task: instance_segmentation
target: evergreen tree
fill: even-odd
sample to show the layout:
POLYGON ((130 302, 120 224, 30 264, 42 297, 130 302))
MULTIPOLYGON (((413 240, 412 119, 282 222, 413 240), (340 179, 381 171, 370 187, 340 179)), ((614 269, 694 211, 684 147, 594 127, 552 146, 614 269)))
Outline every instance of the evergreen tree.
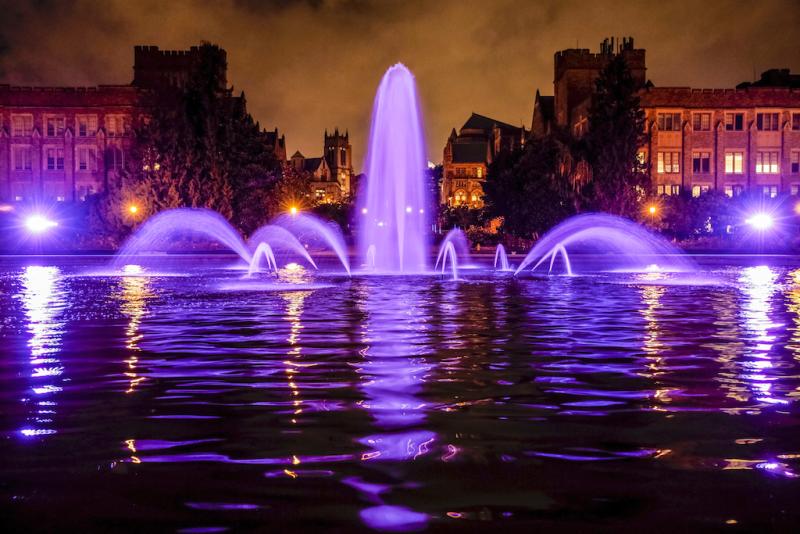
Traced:
POLYGON ((583 198, 587 208, 634 218, 641 216, 641 206, 650 188, 650 182, 646 166, 637 157, 639 149, 647 142, 644 131, 645 117, 637 94, 638 88, 622 55, 615 55, 601 72, 597 80, 589 111, 588 132, 579 143, 592 170, 592 178, 584 188, 583 198))

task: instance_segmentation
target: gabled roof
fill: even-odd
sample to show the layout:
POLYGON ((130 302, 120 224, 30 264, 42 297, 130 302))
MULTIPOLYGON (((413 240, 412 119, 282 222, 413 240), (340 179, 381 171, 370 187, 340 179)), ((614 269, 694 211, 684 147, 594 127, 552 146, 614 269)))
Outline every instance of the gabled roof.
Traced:
POLYGON ((304 161, 304 171, 314 172, 320 168, 324 163, 324 158, 318 157, 320 158, 306 158, 304 161))
POLYGON ((452 144, 452 159, 453 163, 486 163, 487 159, 487 142, 458 142, 452 144))
POLYGON ((462 130, 466 129, 469 130, 478 130, 491 131, 496 126, 503 130, 519 131, 521 128, 478 114, 473 112, 469 119, 462 125, 462 130))
POLYGON ((543 96, 537 94, 537 99, 540 111, 544 120, 547 121, 553 120, 555 115, 554 112, 554 96, 543 96))
POLYGON ((291 159, 300 158, 304 158, 304 157, 300 151, 298 149, 291 157, 291 159))

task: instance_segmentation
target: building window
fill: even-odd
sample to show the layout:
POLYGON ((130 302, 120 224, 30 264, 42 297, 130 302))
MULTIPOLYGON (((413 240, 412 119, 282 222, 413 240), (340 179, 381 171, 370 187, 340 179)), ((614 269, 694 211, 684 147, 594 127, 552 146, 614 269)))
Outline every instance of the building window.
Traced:
POLYGON ((792 116, 792 130, 796 130, 794 131, 800 130, 800 113, 793 113, 792 116))
POLYGON ((457 168, 456 171, 456 175, 462 177, 466 175, 465 169, 463 168, 457 168))
POLYGON ((461 190, 455 192, 455 204, 458 205, 463 204, 461 203, 466 203, 467 199, 467 195, 465 191, 461 190))
POLYGON ((76 117, 78 137, 90 137, 95 135, 97 130, 97 115, 80 115, 76 117))
POLYGON ((47 170, 64 170, 64 150, 61 148, 46 148, 47 164, 47 170))
POLYGON ((94 148, 82 147, 77 149, 77 169, 83 171, 90 171, 92 172, 96 171, 96 152, 94 148))
POLYGON ((741 195, 743 191, 743 187, 740 185, 728 185, 724 187, 724 192, 726 196, 731 197, 737 197, 741 195))
POLYGON ((346 149, 341 147, 340 152, 340 166, 346 166, 346 149))
POLYGON ((779 151, 759 151, 756 155, 756 173, 761 174, 777 174, 779 171, 779 151))
POLYGON ((762 189, 763 195, 770 198, 774 198, 777 197, 778 193, 778 186, 776 185, 773 185, 769 186, 763 186, 762 189))
POLYGON ((57 202, 63 202, 65 201, 65 197, 63 196, 57 196, 56 199, 57 202))
POLYGON ((33 115, 25 114, 27 115, 12 115, 12 130, 13 136, 28 136, 32 135, 33 125, 33 115))
POLYGON ((65 120, 63 116, 48 116, 46 119, 46 137, 58 137, 64 135, 65 125, 65 120))
POLYGON ((680 172, 680 152, 658 152, 658 159, 657 168, 659 173, 675 174, 680 172))
POLYGON ((14 170, 21 171, 32 170, 32 150, 30 146, 14 146, 12 151, 13 165, 14 170))
POLYGON ((681 113, 658 113, 657 116, 658 129, 661 131, 680 131, 681 125, 681 113))
POLYGON ((800 173, 800 151, 791 151, 791 173, 795 174, 800 173))
POLYGON ((325 190, 323 189, 316 189, 315 192, 316 199, 320 201, 324 199, 325 197, 325 190))
POLYGON ((480 167, 479 166, 476 170, 476 173, 478 178, 482 178, 483 176, 483 169, 480 167))
POLYGON ((744 124, 744 113, 725 113, 725 129, 728 131, 742 131, 744 124))
POLYGON ((680 193, 680 185, 657 185, 657 194, 662 196, 679 195, 680 193))
POLYGON ((710 186, 706 185, 694 185, 692 188, 692 196, 696 198, 697 197, 698 197, 702 194, 706 193, 710 190, 710 186))
POLYGON ((693 173, 698 174, 706 174, 710 172, 710 152, 693 152, 693 173))
POLYGON ((478 201, 478 196, 477 194, 473 192, 471 195, 471 200, 474 204, 475 203, 478 201))
POLYGON ((743 174, 743 152, 727 152, 725 155, 725 172, 728 174, 743 174))
POLYGON ((792 184, 790 187, 790 194, 793 196, 797 196, 800 192, 800 185, 796 184, 792 184))
POLYGON ((693 131, 710 131, 711 127, 711 113, 694 113, 693 116, 693 131))
POLYGON ((121 170, 124 166, 124 154, 121 148, 113 146, 110 146, 107 152, 107 168, 112 170, 117 171, 121 170))
POLYGON ((779 113, 775 112, 769 113, 757 113, 757 129, 760 131, 777 131, 779 128, 779 113))
POLYGON ((105 117, 106 125, 106 132, 109 137, 118 137, 126 135, 128 133, 129 125, 127 118, 122 115, 108 115, 105 117))

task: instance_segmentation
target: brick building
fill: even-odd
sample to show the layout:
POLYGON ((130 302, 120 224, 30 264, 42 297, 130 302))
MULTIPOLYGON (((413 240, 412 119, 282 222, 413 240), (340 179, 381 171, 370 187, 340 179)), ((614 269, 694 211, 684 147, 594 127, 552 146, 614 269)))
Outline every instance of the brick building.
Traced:
POLYGON ((352 194, 354 173, 352 162, 352 147, 349 141, 349 131, 341 134, 337 127, 331 135, 325 130, 323 148, 323 157, 307 158, 297 150, 288 163, 295 171, 311 173, 312 179, 311 188, 317 202, 325 203, 338 202, 349 198, 352 194))
MULTIPOLYGON (((89 195, 102 191, 124 166, 132 144, 131 129, 148 113, 143 101, 147 93, 165 86, 183 87, 201 55, 198 46, 184 51, 161 50, 154 46, 135 46, 134 51, 134 81, 129 85, 101 85, 94 87, 23 87, 0 85, 0 201, 9 202, 54 201, 82 201, 89 195)), ((278 158, 285 160, 285 140, 276 130, 268 134, 278 158)), ((219 73, 220 91, 227 91, 226 72, 219 73)))
POLYGON ((686 191, 696 196, 713 189, 721 191, 730 196, 737 195, 747 189, 754 189, 773 197, 781 193, 800 194, 800 76, 790 74, 788 70, 767 70, 758 81, 743 83, 733 89, 695 89, 684 87, 657 87, 646 80, 645 50, 634 48, 633 38, 625 38, 616 47, 613 39, 604 41, 598 54, 585 49, 564 50, 555 54, 554 97, 537 95, 534 106, 532 135, 545 135, 555 127, 567 129, 580 137, 588 127, 588 110, 594 83, 599 73, 614 55, 623 54, 640 88, 641 105, 645 113, 649 142, 641 151, 641 156, 650 166, 654 189, 657 194, 668 195, 686 191))
POLYGON ((458 133, 453 129, 444 148, 443 159, 443 176, 441 184, 440 203, 450 206, 466 206, 477 208, 483 207, 483 191, 482 184, 485 179, 488 166, 500 151, 513 149, 522 146, 527 135, 525 127, 517 127, 477 114, 473 112, 458 133))

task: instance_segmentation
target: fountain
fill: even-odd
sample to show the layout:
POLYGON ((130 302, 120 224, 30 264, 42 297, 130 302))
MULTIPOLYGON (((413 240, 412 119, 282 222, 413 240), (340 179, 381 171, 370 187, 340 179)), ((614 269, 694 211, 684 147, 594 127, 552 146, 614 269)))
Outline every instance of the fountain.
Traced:
POLYGON ((498 262, 500 265, 500 271, 507 271, 511 270, 506 252, 504 247, 502 244, 498 244, 496 250, 494 260, 494 269, 497 270, 498 268, 498 262))
POLYGON ((420 111, 413 74, 403 65, 398 63, 387 70, 379 86, 374 102, 368 150, 365 165, 365 184, 359 196, 359 252, 365 263, 379 273, 417 273, 427 271, 427 255, 429 243, 428 199, 425 174, 426 162, 420 111), (368 252, 372 246, 374 251, 371 256, 368 252))
POLYGON ((697 267, 684 254, 661 237, 651 233, 633 221, 611 215, 593 213, 575 216, 559 224, 542 237, 533 247, 514 273, 518 274, 533 264, 532 270, 536 269, 549 257, 551 272, 557 254, 562 256, 567 274, 572 274, 575 265, 574 252, 595 254, 591 259, 599 262, 600 270, 631 271, 694 271, 697 267), (567 252, 568 248, 573 251, 573 261, 567 252))
POLYGON ((437 270, 440 262, 443 258, 443 255, 447 249, 448 244, 452 245, 454 253, 462 263, 468 263, 470 259, 469 252, 469 243, 467 238, 463 231, 457 228, 454 228, 449 231, 440 245, 439 251, 435 265, 433 270, 437 270))
POLYGON ((251 277, 254 273, 259 271, 260 267, 260 260, 263 255, 266 261, 267 272, 272 272, 278 273, 278 266, 272 249, 268 243, 261 242, 256 249, 251 260, 248 271, 248 277, 251 277))
MULTIPOLYGON (((457 255, 455 249, 455 248, 452 242, 448 241, 444 245, 439 255, 441 258, 441 272, 443 276, 447 266, 448 258, 450 263, 452 274, 452 279, 457 281, 458 265, 457 255)), ((440 261, 437 258, 437 267, 440 261)))
POLYGON ((268 243, 273 252, 277 250, 295 254, 306 260, 312 267, 317 268, 316 264, 310 255, 308 251, 293 234, 281 226, 273 224, 268 224, 261 227, 254 232, 249 239, 249 243, 251 247, 255 244, 268 243))
POLYGON ((150 252, 163 252, 178 239, 190 236, 202 236, 222 245, 234 252, 249 264, 252 258, 250 252, 238 232, 219 213, 208 209, 186 208, 175 208, 153 215, 130 237, 116 255, 113 264, 117 269, 131 262, 131 258, 150 252))
POLYGON ((349 276, 351 274, 346 244, 340 228, 337 224, 325 221, 308 213, 294 213, 281 215, 274 219, 273 224, 284 228, 296 237, 299 242, 306 247, 321 247, 328 248, 333 251, 349 276))

